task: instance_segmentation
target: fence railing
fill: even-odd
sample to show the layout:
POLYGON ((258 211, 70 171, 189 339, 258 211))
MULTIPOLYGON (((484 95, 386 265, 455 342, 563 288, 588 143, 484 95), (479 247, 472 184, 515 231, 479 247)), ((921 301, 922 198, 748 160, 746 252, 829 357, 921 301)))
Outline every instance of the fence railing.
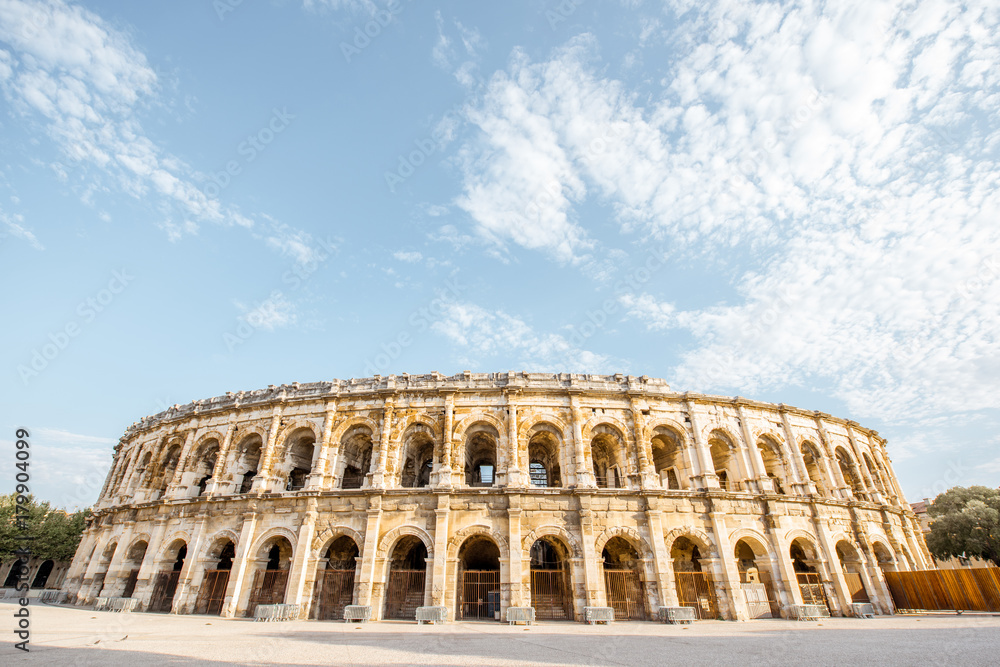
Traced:
POLYGON ((1000 612, 1000 567, 987 568, 885 572, 885 579, 895 606, 897 610, 943 610, 1000 612))

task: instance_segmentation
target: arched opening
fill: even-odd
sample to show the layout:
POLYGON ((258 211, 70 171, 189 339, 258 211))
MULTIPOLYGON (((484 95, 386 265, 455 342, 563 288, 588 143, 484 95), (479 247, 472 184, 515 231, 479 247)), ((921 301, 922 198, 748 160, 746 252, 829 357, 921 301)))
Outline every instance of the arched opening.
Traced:
POLYGON ((730 491, 738 491, 742 489, 742 482, 735 456, 736 448, 729 436, 720 431, 713 431, 709 436, 708 443, 715 473, 722 489, 730 491))
POLYGON ((675 578, 676 589, 679 605, 695 609, 700 619, 716 619, 719 615, 714 586, 711 576, 703 567, 701 561, 703 555, 699 546, 686 536, 677 537, 671 546, 671 556, 675 578))
POLYGON ((873 552, 876 558, 879 567, 884 573, 897 571, 897 564, 890 549, 880 542, 874 542, 872 545, 873 552))
POLYGON ((27 568, 27 562, 22 563, 21 559, 15 558, 12 562, 3 586, 5 588, 13 588, 19 586, 19 581, 22 576, 26 577, 28 573, 27 568))
POLYGON ((104 591, 106 575, 118 546, 117 542, 112 542, 106 546, 100 558, 99 563, 94 575, 90 589, 90 593, 92 597, 100 597, 104 591))
POLYGON ((285 491, 294 491, 304 488, 309 474, 311 473, 316 441, 313 431, 308 428, 301 428, 288 435, 287 444, 287 453, 282 465, 281 472, 285 479, 285 491))
POLYGON ((355 426, 346 432, 341 443, 341 460, 338 465, 341 470, 341 489, 361 489, 365 483, 372 464, 373 439, 371 430, 364 426, 355 426))
POLYGON ((754 539, 744 538, 737 541, 734 551, 740 578, 740 587, 747 605, 749 618, 780 618, 780 606, 777 600, 770 569, 770 562, 765 548, 754 539))
POLYGON ((787 469, 780 445, 769 437, 763 437, 758 440, 757 445, 763 461, 766 474, 771 480, 773 484, 775 492, 779 494, 785 494, 788 487, 787 469))
POLYGON ((44 589, 54 567, 54 561, 50 560, 44 561, 36 572, 35 576, 31 584, 31 588, 36 589, 44 589))
POLYGON ((424 604, 426 572, 428 554, 426 546, 417 536, 405 535, 397 541, 392 551, 389 564, 386 591, 385 612, 384 617, 388 619, 414 620, 416 609, 424 604))
POLYGON ((468 619, 490 619, 499 618, 500 608, 500 550, 490 538, 483 535, 475 535, 465 540, 458 552, 458 583, 457 618, 468 619))
POLYGON ((469 428, 466 434, 465 457, 464 471, 467 485, 474 487, 490 487, 495 485, 497 458, 497 445, 499 438, 497 431, 489 424, 476 424, 469 428))
POLYGON ((863 456, 870 478, 884 498, 886 495, 886 488, 880 475, 868 454, 864 452, 863 456))
POLYGON ((238 454, 235 480, 238 485, 237 490, 239 494, 245 494, 250 492, 254 479, 257 475, 261 456, 262 440, 258 434, 252 434, 242 440, 237 450, 238 454))
POLYGON ((804 604, 825 605, 829 611, 830 607, 824 585, 818 569, 819 562, 815 546, 802 538, 796 538, 790 545, 789 553, 804 604))
POLYGON ((140 540, 132 545, 126 555, 123 569, 127 569, 128 571, 124 588, 122 593, 122 597, 127 598, 131 598, 134 592, 142 563, 145 557, 148 546, 146 540, 140 540))
POLYGON ((172 480, 177 467, 182 450, 181 444, 173 444, 167 451, 158 469, 155 479, 151 485, 153 489, 161 492, 165 491, 172 480))
POLYGON ((405 488, 420 488, 429 486, 434 462, 434 443, 432 430, 424 424, 414 424, 408 429, 404 438, 403 456, 400 469, 400 485, 405 488))
POLYGON ((547 536, 535 540, 530 550, 531 600, 532 606, 535 610, 537 619, 546 620, 572 620, 574 616, 573 611, 573 598, 569 548, 558 538, 547 536))
POLYGON ((229 538, 221 538, 216 541, 209 550, 207 556, 208 561, 202 583, 199 589, 194 613, 216 615, 221 614, 235 554, 235 544, 229 538))
POLYGON ((169 613, 172 608, 174 598, 183 566, 187 555, 187 545, 183 540, 177 539, 162 553, 164 554, 160 561, 160 569, 156 576, 150 601, 148 611, 160 613, 169 613))
POLYGON ((530 437, 528 445, 529 473, 531 485, 537 487, 558 487, 562 485, 559 462, 560 442, 556 435, 547 430, 539 430, 530 437))
POLYGON ((646 598, 643 577, 642 561, 636 548, 627 540, 618 535, 608 540, 602 551, 602 555, 606 593, 607 605, 613 608, 616 620, 647 620, 646 598))
POLYGON ((842 540, 836 544, 836 551, 852 603, 870 603, 869 595, 865 587, 862 574, 863 562, 856 548, 849 541, 842 540))
POLYGON ((141 488, 145 484, 144 480, 148 473, 151 474, 150 468, 152 457, 152 452, 146 451, 141 458, 133 474, 125 491, 127 492, 133 488, 141 488))
POLYGON ((283 604, 293 552, 292 546, 288 539, 282 536, 276 536, 269 539, 259 547, 254 563, 254 577, 246 612, 246 617, 253 617, 257 605, 283 604))
POLYGON ((681 451, 682 439, 674 430, 666 427, 657 427, 654 432, 651 442, 654 467, 663 488, 678 490, 684 488, 682 482, 688 475, 682 474, 683 468, 683 459, 681 451))
POLYGON ((808 441, 801 442, 800 450, 809 480, 816 488, 818 495, 823 496, 829 495, 820 466, 820 462, 821 458, 819 453, 817 447, 808 441))
POLYGON ((844 479, 850 487, 855 498, 861 500, 867 500, 863 485, 854 462, 852 458, 843 447, 838 447, 835 451, 835 456, 844 479))
POLYGON ((622 454, 622 441, 616 431, 605 425, 600 425, 594 428, 594 435, 591 441, 591 452, 592 462, 596 483, 599 488, 610 488, 615 489, 624 488, 624 458, 622 454))
POLYGON ((313 617, 319 620, 342 620, 344 607, 353 603, 355 577, 359 548, 353 539, 347 536, 340 536, 331 542, 318 566, 316 581, 314 590, 313 617))
POLYGON ((191 471, 193 474, 193 480, 197 487, 199 496, 203 495, 207 489, 208 483, 211 479, 216 464, 219 451, 219 446, 218 441, 214 439, 210 439, 201 445, 195 454, 193 467, 191 471))

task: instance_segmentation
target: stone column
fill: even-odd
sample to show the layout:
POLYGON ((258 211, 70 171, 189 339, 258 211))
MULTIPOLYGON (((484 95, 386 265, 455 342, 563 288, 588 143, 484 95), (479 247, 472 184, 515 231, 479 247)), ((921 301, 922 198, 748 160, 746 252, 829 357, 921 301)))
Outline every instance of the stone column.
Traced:
POLYGON ((605 597, 603 577, 603 570, 598 561, 600 554, 596 554, 595 541, 593 533, 593 512, 590 507, 591 501, 591 495, 578 495, 580 506, 579 514, 580 522, 581 546, 584 558, 584 582, 586 589, 586 601, 585 606, 605 606, 605 597))
POLYGON ((851 595, 844 575, 843 568, 836 550, 836 546, 832 541, 824 523, 820 517, 814 514, 813 523, 819 539, 819 545, 828 567, 832 584, 838 599, 831 600, 834 611, 848 617, 851 601, 851 595))
MULTIPOLYGON (((435 513, 434 552, 432 563, 431 594, 431 604, 435 606, 444 605, 447 588, 447 553, 450 507, 450 495, 445 492, 437 494, 437 506, 435 513)), ((453 618, 454 610, 449 608, 449 618, 453 618)))
POLYGON ((853 497, 853 492, 848 482, 844 477, 836 457, 835 449, 832 445, 830 439, 823 423, 821 414, 817 413, 814 418, 816 422, 820 440, 826 451, 824 453, 824 460, 831 474, 831 479, 836 495, 845 500, 851 500, 853 497))
MULTIPOLYGON (((317 443, 317 451, 305 489, 313 490, 333 487, 333 471, 327 471, 328 458, 331 453, 331 441, 333 428, 336 418, 336 399, 326 401, 326 413, 321 436, 321 441, 317 443)), ((334 464, 337 452, 336 445, 333 445, 334 464)))
POLYGON ((253 556, 251 552, 259 517, 255 503, 251 503, 244 515, 244 519, 227 587, 221 615, 226 618, 234 618, 241 610, 239 608, 243 590, 249 585, 253 584, 252 580, 246 581, 250 563, 253 556))
POLYGON ((192 427, 187 430, 184 443, 175 469, 172 476, 171 480, 166 487, 163 497, 169 499, 182 497, 184 489, 181 484, 182 478, 187 465, 187 459, 189 458, 194 441, 194 436, 197 429, 197 425, 192 423, 192 427))
POLYGON ((857 442, 854 430, 850 425, 847 425, 847 432, 850 444, 853 451, 856 464, 860 472, 865 491, 872 503, 885 504, 885 501, 881 493, 872 480, 869 472, 861 449, 857 442))
POLYGON ((663 513, 658 504, 659 499, 650 496, 646 512, 647 522, 649 526, 651 548, 654 555, 655 568, 657 572, 657 586, 660 600, 664 606, 678 606, 678 601, 672 575, 669 554, 666 549, 664 538, 663 513))
POLYGON ((158 557, 169 519, 164 516, 159 516, 154 519, 154 523, 146 551, 138 573, 136 586, 132 597, 140 599, 139 609, 143 610, 147 608, 152 595, 158 557))
POLYGON ((570 401, 572 434, 577 461, 576 475, 578 488, 596 488, 596 481, 592 463, 586 455, 586 444, 583 439, 582 432, 582 417, 580 413, 579 400, 576 395, 570 395, 570 401))
POLYGON ((445 404, 441 448, 439 457, 436 462, 437 468, 432 474, 432 485, 439 488, 450 488, 452 484, 452 441, 454 425, 454 394, 449 393, 444 396, 445 404))
POLYGON ((99 570, 105 549, 114 538, 109 527, 104 533, 98 541, 93 556, 88 563, 82 578, 82 586, 78 595, 77 603, 87 603, 91 598, 99 595, 100 591, 94 589, 93 581, 99 570))
POLYGON ((641 411, 646 408, 643 403, 638 402, 635 397, 630 397, 630 404, 633 423, 633 439, 635 443, 639 468, 639 488, 660 488, 660 483, 655 471, 654 460, 650 443, 645 436, 645 421, 641 411))
POLYGON ((377 456, 373 455, 372 470, 369 476, 369 486, 373 488, 386 488, 386 479, 387 462, 389 453, 392 427, 393 427, 394 405, 391 398, 387 398, 384 405, 382 425, 380 431, 380 441, 378 448, 377 456))
POLYGON ((178 585, 174 595, 171 613, 178 614, 185 614, 192 613, 195 601, 190 599, 192 591, 192 582, 195 577, 203 574, 203 570, 199 573, 200 557, 204 540, 205 527, 209 517, 205 514, 195 516, 196 523, 195 530, 188 548, 179 578, 178 585))
POLYGON ((206 487, 206 496, 212 496, 223 495, 228 490, 228 484, 223 483, 222 478, 225 473, 226 463, 236 428, 236 412, 230 414, 229 423, 218 453, 215 465, 213 468, 211 478, 206 487))
POLYGON ((286 595, 286 603, 291 604, 301 605, 299 619, 308 619, 309 607, 309 601, 303 594, 308 573, 315 568, 314 560, 311 556, 311 548, 313 537, 315 533, 315 524, 318 514, 316 510, 317 502, 316 497, 310 497, 308 501, 307 508, 298 531, 294 560, 290 567, 288 587, 286 595))
POLYGON ((757 490, 762 493, 774 493, 773 481, 768 477, 761 453, 754 440, 751 433, 745 411, 741 403, 736 402, 736 406, 742 434, 747 450, 752 468, 754 472, 757 490))
POLYGON ((123 532, 119 537, 118 546, 107 571, 105 582, 105 589, 109 591, 107 596, 120 597, 124 590, 126 583, 122 563, 127 553, 135 527, 135 519, 125 520, 123 532))
POLYGON ((781 416, 783 429, 789 451, 790 471, 792 478, 791 487, 795 495, 808 495, 816 493, 816 486, 810 482, 807 470, 800 450, 796 443, 796 439, 784 405, 779 405, 779 412, 781 416))
POLYGON ((734 552, 734 545, 730 544, 724 513, 713 508, 710 515, 718 553, 717 565, 715 569, 717 579, 716 590, 723 595, 716 595, 720 603, 725 603, 728 607, 728 611, 731 619, 742 621, 750 619, 740 584, 740 579, 734 552))
POLYGON ((506 425, 508 448, 507 487, 521 488, 530 486, 529 476, 521 466, 520 445, 518 435, 518 418, 516 396, 516 392, 507 390, 506 395, 508 413, 506 425))
POLYGON ((86 569, 91 559, 90 554, 95 551, 97 538, 100 530, 92 526, 88 526, 83 532, 80 544, 67 571, 62 588, 67 594, 67 600, 76 603, 86 569))
POLYGON ((692 484, 695 488, 702 489, 720 488, 720 483, 714 469, 714 465, 708 445, 704 442, 695 409, 695 404, 693 400, 685 398, 685 410, 689 418, 693 436, 693 451, 690 456, 693 463, 697 459, 699 469, 696 475, 692 469, 692 484))
POLYGON ((372 605, 372 619, 377 620, 381 618, 380 600, 374 600, 372 596, 379 535, 380 522, 382 513, 380 496, 370 496, 369 501, 362 559, 361 574, 357 589, 359 605, 372 605))
MULTIPOLYGON (((525 596, 522 565, 522 548, 521 521, 522 511, 520 507, 520 496, 511 494, 508 498, 508 530, 509 560, 510 606, 518 607, 525 606, 525 596)), ((527 597, 530 601, 530 586, 527 597)))
POLYGON ((280 404, 273 407, 272 414, 267 441, 262 454, 257 476, 254 478, 251 493, 269 492, 274 491, 277 481, 272 478, 271 473, 272 464, 275 454, 277 436, 281 425, 282 408, 280 404))

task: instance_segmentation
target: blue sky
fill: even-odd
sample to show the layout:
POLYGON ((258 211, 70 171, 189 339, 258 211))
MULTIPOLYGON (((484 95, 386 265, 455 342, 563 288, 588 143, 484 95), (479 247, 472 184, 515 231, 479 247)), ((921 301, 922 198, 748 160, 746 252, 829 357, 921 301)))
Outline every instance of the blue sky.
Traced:
POLYGON ((9 457, 0 480, 12 482, 14 428, 31 428, 35 492, 58 505, 87 505, 97 498, 116 440, 131 422, 177 403, 275 384, 402 373, 521 370, 643 374, 666 378, 672 387, 781 402, 852 418, 883 433, 909 501, 936 494, 955 484, 1000 484, 1000 250, 998 166, 1000 82, 1000 19, 996 7, 943 1, 790 3, 608 1, 469 3, 349 0, 85 2, 0 0, 0 270, 4 308, 1 442, 9 457))

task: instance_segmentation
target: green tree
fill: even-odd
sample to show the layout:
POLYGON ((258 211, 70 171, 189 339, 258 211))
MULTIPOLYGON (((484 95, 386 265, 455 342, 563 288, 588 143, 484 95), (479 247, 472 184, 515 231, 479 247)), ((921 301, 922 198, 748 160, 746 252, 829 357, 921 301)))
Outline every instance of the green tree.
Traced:
POLYGON ((14 557, 17 549, 26 545, 30 548, 32 555, 45 559, 60 560, 71 560, 80 541, 89 510, 78 511, 71 514, 61 509, 52 508, 48 502, 38 502, 32 496, 28 496, 27 512, 16 513, 16 493, 0 496, 0 561, 6 562, 14 557), (28 541, 19 539, 24 533, 35 539, 28 541))
POLYGON ((928 515, 932 518, 931 529, 926 540, 930 551, 938 560, 945 560, 953 556, 978 557, 1000 567, 1000 490, 982 486, 955 487, 939 495, 928 508, 928 515))

